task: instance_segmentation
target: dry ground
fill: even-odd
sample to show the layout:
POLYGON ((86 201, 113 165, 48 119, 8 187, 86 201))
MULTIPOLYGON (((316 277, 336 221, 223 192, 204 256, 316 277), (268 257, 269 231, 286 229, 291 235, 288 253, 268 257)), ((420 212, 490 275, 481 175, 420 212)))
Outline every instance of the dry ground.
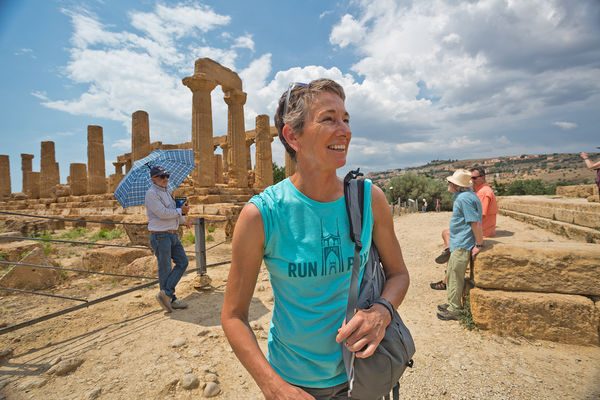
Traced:
MULTIPOLYGON (((154 296, 157 288, 145 289, 47 321, 0 336, 0 351, 12 348, 14 356, 0 365, 0 399, 82 399, 96 397, 102 399, 190 399, 204 396, 200 388, 185 390, 177 381, 190 372, 203 380, 208 371, 217 374, 221 392, 218 399, 261 399, 262 395, 250 376, 241 366, 230 349, 219 325, 219 317, 229 264, 209 269, 213 290, 198 292, 191 286, 193 274, 185 276, 178 287, 178 295, 191 305, 188 309, 166 314, 160 310, 154 296), (57 377, 44 374, 50 362, 58 357, 84 359, 83 365, 69 375, 57 377), (46 380, 41 387, 26 387, 34 376, 46 380), (185 339, 184 346, 171 347, 175 339, 185 339)), ((436 318, 435 305, 445 302, 445 292, 430 290, 429 282, 441 279, 444 267, 434 264, 433 259, 442 249, 440 231, 449 224, 450 213, 428 213, 395 217, 395 227, 411 277, 411 287, 399 310, 416 341, 415 367, 407 371, 401 381, 402 398, 416 399, 600 399, 600 348, 569 345, 518 338, 500 338, 483 331, 468 331, 457 322, 442 322, 436 318)), ((13 324, 53 310, 73 305, 70 301, 28 295, 0 296, 0 323, 13 324)), ((109 278, 76 276, 55 292, 64 295, 93 299, 144 282, 109 278)), ((265 350, 272 300, 268 278, 262 270, 251 306, 252 326, 261 345, 265 350)), ((553 242, 565 239, 505 217, 498 217, 498 230, 504 240, 553 242)), ((208 263, 230 260, 230 244, 224 244, 208 251, 208 263)), ((74 266, 78 263, 77 253, 58 261, 74 266)), ((222 231, 217 230, 215 244, 222 239, 222 231)))

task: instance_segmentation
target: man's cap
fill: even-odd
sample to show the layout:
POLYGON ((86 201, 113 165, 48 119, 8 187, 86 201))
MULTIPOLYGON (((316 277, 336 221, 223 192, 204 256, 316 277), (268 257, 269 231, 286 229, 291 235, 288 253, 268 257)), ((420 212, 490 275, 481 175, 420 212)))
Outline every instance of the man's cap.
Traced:
POLYGON ((447 177, 446 180, 457 185, 461 187, 471 187, 471 173, 468 171, 464 169, 459 169, 454 172, 452 176, 447 177))
POLYGON ((159 166, 154 166, 156 167, 152 167, 150 173, 151 177, 154 177, 165 174, 169 174, 168 173, 163 167, 159 166))

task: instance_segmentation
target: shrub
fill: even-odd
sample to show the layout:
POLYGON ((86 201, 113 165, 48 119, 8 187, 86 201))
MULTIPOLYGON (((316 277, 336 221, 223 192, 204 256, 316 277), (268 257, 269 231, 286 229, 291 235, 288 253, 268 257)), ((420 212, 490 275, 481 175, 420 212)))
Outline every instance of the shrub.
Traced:
POLYGON ((424 197, 428 204, 428 211, 435 211, 436 203, 436 198, 440 198, 442 210, 451 210, 453 201, 452 194, 448 192, 446 182, 423 175, 411 174, 405 174, 405 175, 394 177, 385 189, 387 201, 396 203, 399 197, 403 203, 409 199, 417 199, 421 205, 424 197))
POLYGON ((205 242, 210 242, 214 241, 214 237, 210 234, 208 234, 205 239, 207 241, 205 242))
POLYGON ((208 225, 206 228, 207 232, 212 233, 215 231, 216 227, 217 226, 212 225, 208 225))
POLYGON ((94 242, 100 240, 110 240, 117 239, 121 237, 123 232, 121 229, 117 228, 112 230, 102 229, 98 232, 94 233, 90 238, 90 240, 94 242))
POLYGON ((277 163, 273 162, 273 183, 275 184, 285 179, 286 178, 285 171, 285 166, 278 166, 277 163))
POLYGON ((64 233, 60 236, 61 238, 74 240, 86 235, 87 231, 85 228, 79 227, 75 227, 73 228, 72 228, 68 231, 64 233))
POLYGON ((195 234, 191 232, 182 237, 181 241, 184 245, 195 244, 195 234))

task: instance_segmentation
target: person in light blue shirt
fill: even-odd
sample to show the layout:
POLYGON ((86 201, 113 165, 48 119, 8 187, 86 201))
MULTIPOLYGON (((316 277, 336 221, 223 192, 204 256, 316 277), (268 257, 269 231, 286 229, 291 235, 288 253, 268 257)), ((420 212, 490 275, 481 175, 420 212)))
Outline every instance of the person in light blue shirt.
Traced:
POLYGON ((151 169, 150 173, 152 184, 146 193, 145 200, 145 206, 148 219, 148 229, 150 233, 150 245, 156 256, 158 264, 159 292, 156 296, 157 300, 166 312, 171 312, 175 309, 183 309, 188 307, 187 303, 177 298, 175 294, 175 287, 183 275, 188 265, 188 260, 177 233, 180 222, 189 228, 191 225, 182 214, 186 214, 189 210, 189 206, 185 204, 178 208, 172 196, 171 192, 167 189, 169 174, 162 166, 156 166, 151 169), (172 268, 171 260, 176 263, 172 268))
MULTIPOLYGON (((386 306, 377 303, 368 309, 358 311, 347 324, 343 324, 346 309, 354 252, 354 246, 349 236, 349 224, 345 207, 343 182, 336 174, 336 170, 345 165, 351 133, 343 88, 329 79, 319 79, 307 84, 292 84, 281 96, 275 118, 280 139, 289 155, 296 161, 296 173, 252 198, 241 212, 233 234, 231 267, 221 317, 223 329, 237 357, 253 377, 267 399, 348 399, 348 386, 341 348, 343 342, 358 358, 371 356, 383 337, 392 317, 386 306), (248 316, 250 303, 263 259, 269 274, 274 301, 266 358, 249 327, 248 316)), ((361 253, 361 262, 364 267, 372 238, 379 250, 387 279, 380 299, 396 309, 403 300, 409 285, 409 277, 394 230, 392 218, 384 193, 367 180, 365 186, 363 227, 361 241, 368 244, 361 253)))
POLYGON ((442 320, 457 320, 460 316, 462 291, 464 287, 464 275, 471 258, 475 258, 483 244, 482 217, 482 207, 479 199, 472 189, 471 184, 471 175, 469 171, 460 168, 451 176, 447 177, 448 189, 454 196, 453 210, 449 226, 449 245, 450 257, 447 270, 447 303, 438 305, 438 312, 437 317, 442 320))

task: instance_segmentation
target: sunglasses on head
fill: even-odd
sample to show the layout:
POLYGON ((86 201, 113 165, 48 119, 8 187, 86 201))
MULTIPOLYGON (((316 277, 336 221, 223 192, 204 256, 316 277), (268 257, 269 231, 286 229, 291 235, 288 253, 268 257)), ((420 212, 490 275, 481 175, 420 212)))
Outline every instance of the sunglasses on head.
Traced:
POLYGON ((284 104, 283 115, 282 113, 282 118, 286 116, 288 108, 288 105, 291 93, 293 89, 297 86, 306 86, 309 84, 305 83, 297 82, 292 82, 288 87, 288 88, 284 104))
POLYGON ((169 178, 169 174, 160 174, 162 175, 158 175, 157 177, 163 179, 167 179, 169 178))
POLYGON ((471 179, 475 179, 479 178, 483 176, 486 176, 484 175, 481 175, 477 176, 472 176, 471 179))

